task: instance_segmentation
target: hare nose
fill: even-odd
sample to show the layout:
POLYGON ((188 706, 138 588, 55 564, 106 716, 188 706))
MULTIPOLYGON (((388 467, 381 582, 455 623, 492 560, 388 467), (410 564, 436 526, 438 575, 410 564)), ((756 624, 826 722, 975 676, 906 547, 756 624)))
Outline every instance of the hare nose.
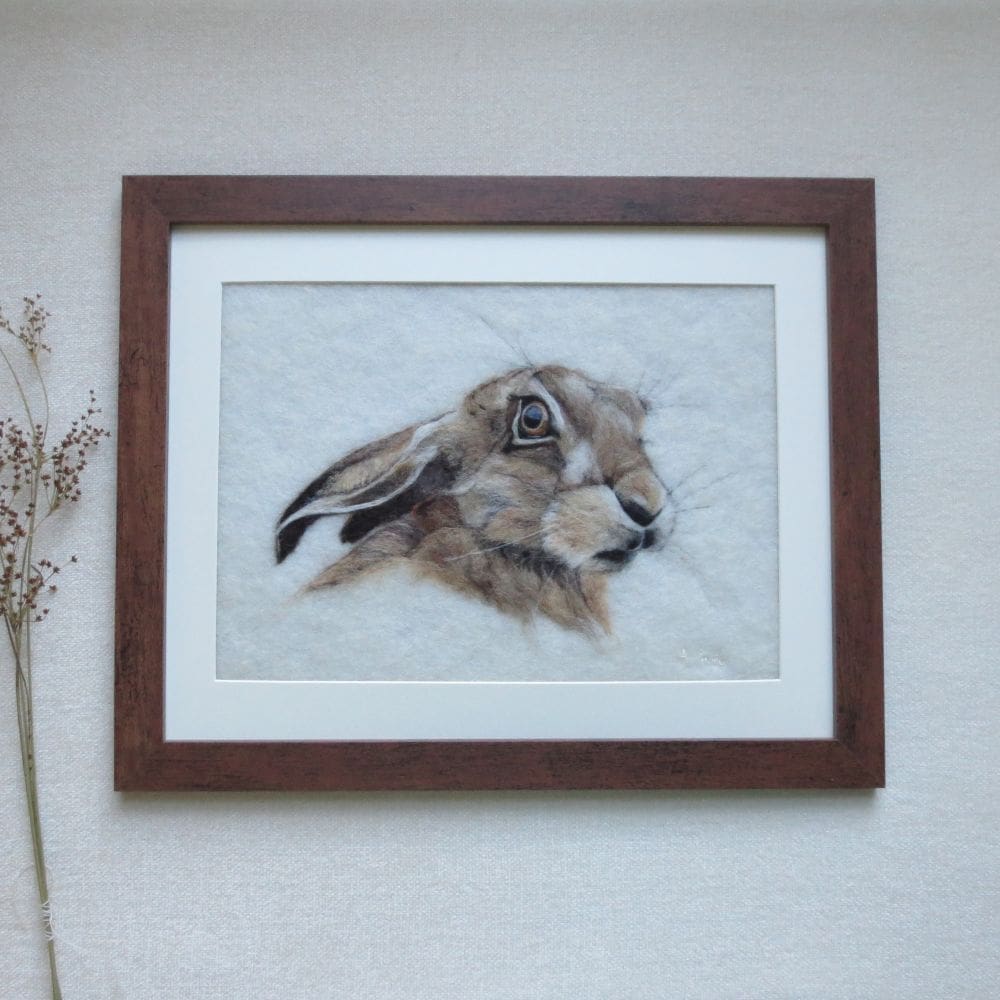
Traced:
POLYGON ((618 496, 619 504, 625 512, 634 522, 642 527, 646 527, 652 523, 661 511, 651 512, 649 509, 632 499, 623 499, 618 496))

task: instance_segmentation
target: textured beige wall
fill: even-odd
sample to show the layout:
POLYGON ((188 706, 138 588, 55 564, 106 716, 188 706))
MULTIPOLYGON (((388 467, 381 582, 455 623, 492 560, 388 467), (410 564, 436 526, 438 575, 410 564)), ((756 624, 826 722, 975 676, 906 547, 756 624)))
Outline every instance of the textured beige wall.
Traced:
MULTIPOLYGON (((81 555, 38 647, 40 769, 68 998, 150 998, 724 998, 993 997, 998 983, 998 589, 997 437, 1000 191, 1000 19, 995 3, 498 2, 121 4, 1 2, 0 13, 0 302, 40 289, 53 309, 54 384, 60 410, 69 416, 90 383, 114 414, 119 175, 133 172, 440 172, 874 175, 878 184, 885 508, 889 788, 877 794, 659 794, 120 797, 111 792, 113 452, 101 454, 67 546, 81 555)), ((1 995, 17 999, 44 996, 41 937, 23 924, 29 886, 10 682, 0 687, 1 995)))

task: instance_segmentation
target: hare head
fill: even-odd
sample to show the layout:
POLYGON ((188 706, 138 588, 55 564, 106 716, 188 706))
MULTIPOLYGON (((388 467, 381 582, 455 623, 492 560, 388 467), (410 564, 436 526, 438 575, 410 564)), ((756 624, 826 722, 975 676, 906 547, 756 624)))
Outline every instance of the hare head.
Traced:
POLYGON ((321 516, 344 515, 340 538, 353 547, 308 585, 310 589, 341 585, 403 559, 422 574, 525 619, 538 612, 567 627, 593 632, 595 626, 611 631, 605 595, 608 576, 627 567, 643 550, 663 543, 673 530, 673 509, 643 447, 644 402, 634 393, 599 382, 572 368, 551 366, 515 369, 475 387, 454 410, 361 447, 342 458, 311 482, 280 516, 276 534, 276 558, 280 563, 295 549, 306 529, 321 516))

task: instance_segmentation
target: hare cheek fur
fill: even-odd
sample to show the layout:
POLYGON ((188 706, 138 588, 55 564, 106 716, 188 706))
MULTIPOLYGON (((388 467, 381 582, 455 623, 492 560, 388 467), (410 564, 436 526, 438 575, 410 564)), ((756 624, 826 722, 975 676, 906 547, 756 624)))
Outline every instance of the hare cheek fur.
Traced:
POLYGON ((314 480, 286 510, 279 521, 276 548, 279 563, 293 550, 309 524, 327 514, 347 514, 340 536, 354 547, 310 584, 309 589, 340 585, 403 559, 422 575, 526 620, 538 612, 567 627, 593 633, 595 627, 611 631, 605 591, 608 574, 625 568, 642 550, 659 546, 672 530, 670 499, 641 446, 644 406, 635 394, 597 382, 575 370, 553 366, 511 371, 472 390, 456 411, 357 449, 314 480))

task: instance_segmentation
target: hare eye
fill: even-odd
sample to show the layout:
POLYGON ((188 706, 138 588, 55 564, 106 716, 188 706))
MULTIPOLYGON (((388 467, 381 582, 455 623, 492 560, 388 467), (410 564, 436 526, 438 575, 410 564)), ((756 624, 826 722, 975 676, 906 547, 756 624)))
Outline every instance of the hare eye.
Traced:
POLYGON ((517 435, 523 439, 536 440, 549 436, 551 423, 551 417, 545 404, 537 400, 526 400, 522 402, 516 425, 517 435))

